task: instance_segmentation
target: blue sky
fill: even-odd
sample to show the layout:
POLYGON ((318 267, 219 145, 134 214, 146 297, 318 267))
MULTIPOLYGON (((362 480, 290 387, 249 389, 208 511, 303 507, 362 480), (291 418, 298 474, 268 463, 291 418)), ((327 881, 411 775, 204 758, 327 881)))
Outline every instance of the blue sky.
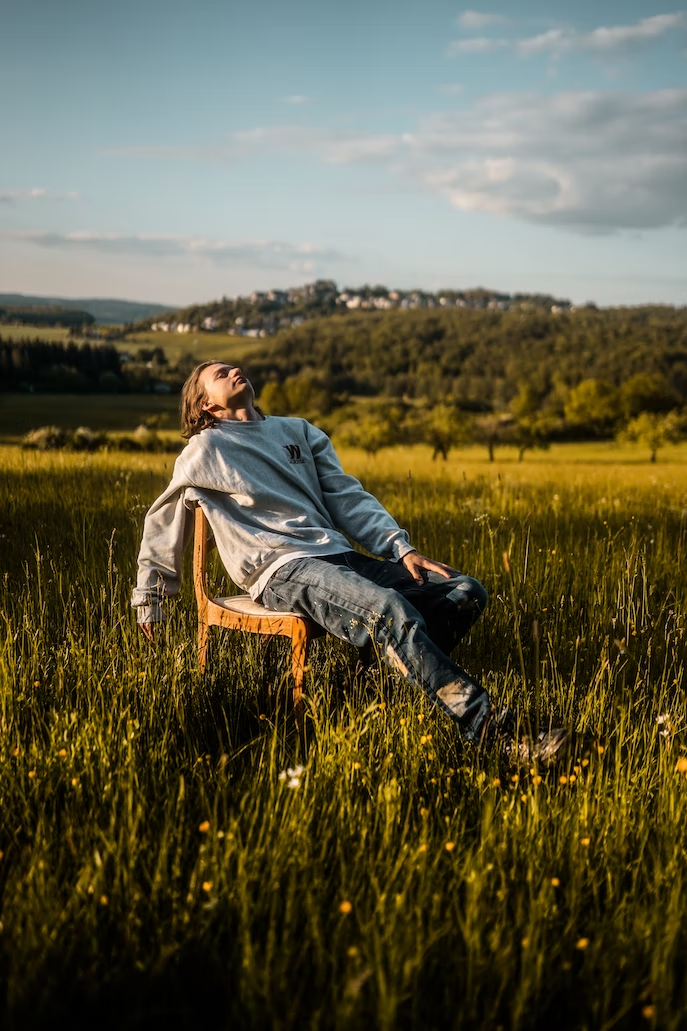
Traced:
POLYGON ((442 1, 370 0, 337 5, 298 0, 291 3, 130 0, 108 5, 86 0, 3 0, 0 45, 0 290, 78 296, 113 296, 181 304, 328 277, 345 286, 379 282, 398 287, 475 287, 549 292, 582 304, 687 303, 687 13, 658 2, 513 2, 470 9, 442 1))

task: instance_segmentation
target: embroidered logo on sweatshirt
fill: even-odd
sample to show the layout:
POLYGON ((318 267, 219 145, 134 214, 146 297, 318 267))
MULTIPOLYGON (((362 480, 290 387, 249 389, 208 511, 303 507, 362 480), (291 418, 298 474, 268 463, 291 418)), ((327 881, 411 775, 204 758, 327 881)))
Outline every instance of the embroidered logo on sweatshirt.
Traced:
POLYGON ((289 455, 289 464, 305 464, 305 459, 301 457, 301 449, 299 445, 293 444, 286 445, 282 445, 289 455))

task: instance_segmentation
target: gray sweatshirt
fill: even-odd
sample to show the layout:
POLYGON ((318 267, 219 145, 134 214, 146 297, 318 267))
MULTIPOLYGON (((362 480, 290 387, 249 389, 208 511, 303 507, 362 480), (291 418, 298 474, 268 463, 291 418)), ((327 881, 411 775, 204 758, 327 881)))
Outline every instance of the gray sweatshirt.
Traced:
POLYGON ((376 556, 398 560, 413 549, 406 531, 400 528, 383 506, 353 477, 345 474, 327 434, 301 418, 268 417, 260 421, 243 422, 226 420, 193 436, 177 459, 170 485, 147 512, 139 557, 137 585, 131 603, 138 609, 138 622, 158 622, 163 619, 162 599, 179 592, 183 552, 192 532, 192 502, 200 502, 212 530, 221 560, 233 582, 257 601, 277 568, 296 558, 338 554, 351 549, 345 534, 376 556))

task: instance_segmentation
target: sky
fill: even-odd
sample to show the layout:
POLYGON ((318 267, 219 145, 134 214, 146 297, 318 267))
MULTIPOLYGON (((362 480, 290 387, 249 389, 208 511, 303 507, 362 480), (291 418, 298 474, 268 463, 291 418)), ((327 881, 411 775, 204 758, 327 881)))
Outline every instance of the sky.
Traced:
POLYGON ((484 286, 510 292, 543 292, 581 304, 687 303, 687 11, 640 0, 516 0, 472 9, 440 0, 349 0, 346 4, 268 0, 122 0, 109 4, 79 0, 0 0, 0 291, 76 297, 114 297, 181 305, 331 277, 342 287, 381 283, 395 288, 456 289, 484 286))

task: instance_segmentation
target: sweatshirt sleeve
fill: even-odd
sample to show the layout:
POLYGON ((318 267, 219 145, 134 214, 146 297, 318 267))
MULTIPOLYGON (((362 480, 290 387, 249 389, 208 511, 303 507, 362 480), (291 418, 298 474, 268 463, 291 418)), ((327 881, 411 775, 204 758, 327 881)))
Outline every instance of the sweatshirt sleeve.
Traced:
POLYGON ((401 528, 378 500, 364 489, 358 480, 344 472, 339 459, 330 440, 323 431, 306 422, 306 435, 315 463, 325 505, 336 528, 345 533, 372 554, 384 558, 399 560, 406 554, 415 550, 410 543, 407 531, 401 528))
POLYGON ((183 552, 192 532, 192 515, 185 503, 185 484, 179 484, 175 477, 165 492, 155 501, 146 514, 142 541, 138 558, 138 569, 137 584, 132 594, 131 603, 137 610, 138 623, 155 623, 165 620, 163 602, 166 597, 176 594, 180 588, 183 552))

